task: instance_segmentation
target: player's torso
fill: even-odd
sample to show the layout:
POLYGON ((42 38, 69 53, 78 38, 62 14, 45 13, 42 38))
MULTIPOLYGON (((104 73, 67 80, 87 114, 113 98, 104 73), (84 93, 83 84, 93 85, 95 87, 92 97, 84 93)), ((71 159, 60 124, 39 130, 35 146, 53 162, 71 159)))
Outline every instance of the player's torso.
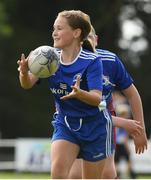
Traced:
POLYGON ((56 101, 56 106, 58 106, 57 108, 61 111, 63 111, 63 113, 75 115, 74 113, 78 111, 80 114, 80 109, 81 111, 81 113, 86 112, 90 109, 96 109, 96 107, 93 107, 86 104, 74 98, 68 100, 62 101, 64 100, 60 100, 60 97, 64 96, 70 93, 72 90, 71 86, 75 84, 77 76, 80 75, 81 79, 80 88, 84 90, 89 91, 89 89, 87 79, 87 69, 97 56, 93 53, 87 53, 83 51, 81 51, 81 52, 77 58, 70 64, 60 64, 59 68, 55 74, 49 78, 49 85, 50 89, 54 96, 56 101))
POLYGON ((56 97, 56 98, 60 98, 60 97, 65 95, 71 92, 72 91, 71 86, 75 84, 77 76, 80 75, 81 79, 80 88, 86 90, 88 90, 86 74, 87 72, 87 68, 96 56, 95 57, 92 53, 88 55, 89 56, 84 58, 84 53, 81 52, 80 54, 72 63, 66 64, 61 63, 56 73, 50 77, 50 89, 52 92, 56 97))

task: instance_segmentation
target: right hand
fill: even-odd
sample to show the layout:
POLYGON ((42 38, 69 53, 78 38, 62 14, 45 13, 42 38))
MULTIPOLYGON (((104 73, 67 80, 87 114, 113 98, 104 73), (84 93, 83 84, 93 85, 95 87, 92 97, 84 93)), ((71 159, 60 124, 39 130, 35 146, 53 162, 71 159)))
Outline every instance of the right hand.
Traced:
POLYGON ((127 119, 126 123, 125 124, 124 128, 129 134, 131 136, 134 138, 137 136, 140 136, 142 132, 143 129, 141 125, 139 124, 141 123, 135 120, 127 119))
POLYGON ((69 94, 66 95, 61 97, 60 99, 62 100, 66 100, 72 98, 76 98, 78 94, 79 94, 81 90, 80 89, 80 85, 81 77, 82 76, 78 75, 75 83, 74 86, 71 86, 72 90, 69 94))
POLYGON ((27 57, 26 59, 24 54, 21 54, 21 59, 17 61, 18 66, 19 64, 18 71, 23 75, 27 74, 29 69, 28 66, 28 59, 27 57))

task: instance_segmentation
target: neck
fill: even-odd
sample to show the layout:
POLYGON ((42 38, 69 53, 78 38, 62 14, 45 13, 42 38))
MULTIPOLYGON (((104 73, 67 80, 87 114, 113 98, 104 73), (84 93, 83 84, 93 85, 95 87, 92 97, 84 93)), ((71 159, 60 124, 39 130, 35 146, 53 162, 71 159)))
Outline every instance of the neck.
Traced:
POLYGON ((61 55, 62 62, 66 63, 70 63, 70 62, 74 61, 78 54, 79 54, 81 47, 75 47, 73 48, 63 49, 61 55))

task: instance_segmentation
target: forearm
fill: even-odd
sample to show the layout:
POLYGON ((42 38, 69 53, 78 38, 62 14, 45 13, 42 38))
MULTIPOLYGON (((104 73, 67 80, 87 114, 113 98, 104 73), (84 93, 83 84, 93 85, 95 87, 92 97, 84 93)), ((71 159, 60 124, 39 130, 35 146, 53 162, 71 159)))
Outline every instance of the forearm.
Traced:
POLYGON ((81 90, 81 88, 76 97, 76 98, 83 102, 93 106, 98 106, 99 105, 101 100, 102 94, 100 91, 94 90, 89 92, 84 90, 81 90))
POLYGON ((19 73, 19 77, 20 83, 22 88, 27 89, 28 89, 32 88, 34 84, 35 84, 38 79, 39 78, 37 78, 33 75, 28 72, 23 74, 20 72, 19 73))
POLYGON ((132 90, 130 91, 125 90, 124 93, 128 99, 129 103, 131 107, 133 119, 134 119, 139 122, 140 122, 140 126, 141 124, 145 131, 144 117, 143 112, 142 102, 139 94, 136 88, 134 88, 136 87, 132 85, 130 88, 132 90))
POLYGON ((144 127, 145 128, 144 120, 143 109, 141 100, 139 95, 136 97, 134 97, 134 96, 129 99, 129 103, 131 106, 133 118, 134 119, 140 122, 143 128, 144 127))
POLYGON ((116 127, 126 129, 127 131, 127 128, 126 128, 129 122, 134 121, 131 119, 125 118, 114 116, 112 116, 113 125, 116 127))
POLYGON ((125 121, 128 119, 121 118, 116 116, 112 116, 113 125, 116 127, 120 128, 124 128, 125 124, 125 121))
POLYGON ((128 98, 129 104, 130 104, 133 117, 133 119, 140 123, 140 124, 142 128, 141 134, 138 136, 134 136, 134 140, 136 153, 141 154, 139 153, 143 153, 146 148, 147 150, 147 142, 146 131, 144 122, 144 118, 143 111, 142 102, 139 94, 135 86, 133 85, 131 85, 131 86, 123 91, 123 92, 126 96, 128 98))

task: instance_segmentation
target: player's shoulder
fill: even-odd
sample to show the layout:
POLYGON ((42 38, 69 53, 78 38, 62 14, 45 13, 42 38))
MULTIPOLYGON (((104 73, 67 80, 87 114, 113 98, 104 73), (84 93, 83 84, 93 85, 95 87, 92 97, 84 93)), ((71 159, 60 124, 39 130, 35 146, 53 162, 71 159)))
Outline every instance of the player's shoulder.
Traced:
POLYGON ((99 54, 97 54, 95 53, 82 48, 79 56, 80 59, 91 60, 93 60, 97 58, 98 56, 99 58, 99 54))
POLYGON ((111 61, 115 62, 117 59, 117 55, 114 53, 108 50, 102 49, 96 49, 97 53, 97 54, 101 56, 101 60, 104 61, 111 61))

